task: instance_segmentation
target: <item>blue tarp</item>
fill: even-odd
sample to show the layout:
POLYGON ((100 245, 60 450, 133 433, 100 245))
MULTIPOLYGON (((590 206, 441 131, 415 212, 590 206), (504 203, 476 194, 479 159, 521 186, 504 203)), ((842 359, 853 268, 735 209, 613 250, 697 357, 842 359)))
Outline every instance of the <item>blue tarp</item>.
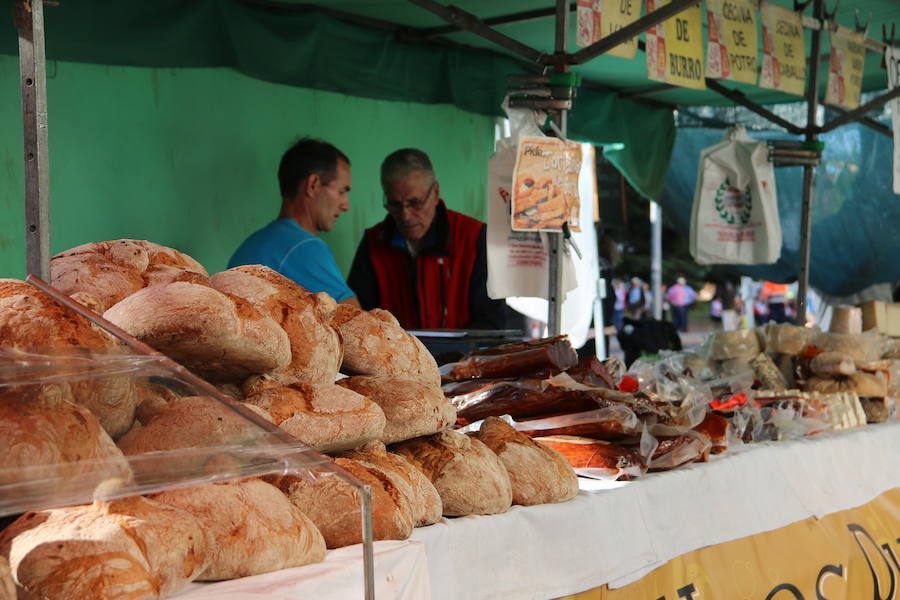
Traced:
MULTIPOLYGON (((812 210, 812 235, 809 282, 812 287, 833 296, 851 295, 875 283, 900 281, 900 196, 892 194, 892 139, 855 123, 833 131, 821 137, 826 144, 821 165, 816 170, 815 195, 812 210)), ((663 194, 664 215, 679 232, 689 237, 693 198, 701 150, 722 140, 723 130, 679 127, 663 194)), ((792 282, 799 276, 803 167, 785 167, 776 169, 777 196, 783 235, 781 258, 773 265, 729 266, 732 273, 779 282, 792 282)), ((799 139, 785 134, 750 132, 751 136, 761 139, 799 139)))

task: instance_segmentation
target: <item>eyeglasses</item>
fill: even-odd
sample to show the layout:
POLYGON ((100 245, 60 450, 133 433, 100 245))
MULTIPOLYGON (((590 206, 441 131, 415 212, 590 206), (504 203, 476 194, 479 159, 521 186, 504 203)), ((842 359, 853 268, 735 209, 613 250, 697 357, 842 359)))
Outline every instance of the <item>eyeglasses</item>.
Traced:
POLYGON ((423 199, 412 198, 402 202, 394 201, 389 201, 385 195, 383 201, 383 206, 389 213, 400 214, 407 209, 413 212, 418 212, 423 208, 430 198, 437 182, 433 182, 428 189, 423 199))

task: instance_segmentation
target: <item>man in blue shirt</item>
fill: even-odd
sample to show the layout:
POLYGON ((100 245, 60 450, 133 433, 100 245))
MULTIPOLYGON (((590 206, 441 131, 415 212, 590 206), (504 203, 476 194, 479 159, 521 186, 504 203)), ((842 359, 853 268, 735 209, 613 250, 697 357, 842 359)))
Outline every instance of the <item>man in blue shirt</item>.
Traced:
POLYGON ((351 186, 350 160, 332 145, 318 139, 302 138, 283 155, 278 172, 282 204, 278 218, 249 236, 236 251, 229 261, 229 268, 242 265, 261 264, 269 267, 294 281, 311 292, 326 292, 337 301, 359 306, 358 300, 341 275, 332 253, 325 243, 314 234, 331 230, 339 216, 350 208, 348 197, 351 186))

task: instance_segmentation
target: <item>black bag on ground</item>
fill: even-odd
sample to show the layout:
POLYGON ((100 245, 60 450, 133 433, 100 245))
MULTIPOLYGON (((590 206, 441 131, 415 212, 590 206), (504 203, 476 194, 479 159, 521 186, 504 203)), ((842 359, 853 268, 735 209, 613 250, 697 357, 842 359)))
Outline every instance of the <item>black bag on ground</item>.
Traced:
POLYGON ((671 350, 678 351, 682 350, 682 343, 677 330, 671 322, 650 319, 635 320, 625 317, 623 329, 617 334, 619 345, 623 351, 626 365, 630 367, 633 362, 643 354, 655 354, 662 350, 671 350))

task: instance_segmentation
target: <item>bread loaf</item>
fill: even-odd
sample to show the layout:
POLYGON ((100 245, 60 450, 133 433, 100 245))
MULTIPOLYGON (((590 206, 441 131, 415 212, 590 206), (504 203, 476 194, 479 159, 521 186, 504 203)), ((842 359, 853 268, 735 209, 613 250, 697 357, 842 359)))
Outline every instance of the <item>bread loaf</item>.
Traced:
POLYGON ((308 384, 298 383, 290 386, 282 386, 266 389, 247 397, 246 402, 262 409, 270 415, 274 423, 306 444, 322 452, 333 452, 351 449, 381 437, 385 429, 385 415, 379 406, 363 395, 333 384, 308 384))
MULTIPOLYGON (((116 339, 80 315, 61 305, 45 294, 27 283, 11 279, 0 279, 0 347, 11 349, 42 352, 49 351, 63 359, 68 352, 84 358, 89 351, 106 352, 119 345, 116 339)), ((100 421, 105 430, 114 438, 127 432, 133 422, 136 403, 135 391, 129 377, 94 377, 81 380, 71 380, 72 400, 90 410, 100 421)))
POLYGON ((442 514, 442 502, 436 489, 420 470, 415 467, 405 458, 397 454, 388 452, 384 444, 379 441, 374 441, 356 450, 342 454, 342 458, 350 458, 371 469, 376 469, 389 479, 408 500, 411 507, 415 526, 424 526, 440 521, 442 514))
POLYGON ((436 434, 411 440, 392 446, 391 450, 405 457, 415 466, 420 469, 435 486, 441 498, 445 516, 460 516, 476 514, 496 514, 505 512, 512 505, 512 490, 509 475, 499 458, 480 441, 450 430, 446 430, 436 434))
POLYGON ((270 373, 282 383, 333 383, 343 359, 343 345, 340 336, 330 323, 334 301, 325 294, 312 294, 291 280, 265 266, 252 265, 239 267, 214 275, 209 281, 219 291, 243 298, 263 313, 275 320, 286 332, 290 341, 291 359, 289 364, 270 373))
POLYGON ((187 511, 198 519, 210 536, 213 543, 210 564, 198 579, 209 581, 239 578, 323 561, 325 556, 324 540, 315 525, 276 488, 257 479, 249 479, 236 482, 210 484, 192 488, 166 491, 153 496, 157 502, 187 511))
POLYGON ((51 283, 64 294, 86 293, 98 299, 100 314, 126 297, 148 286, 179 281, 207 283, 207 272, 197 261, 179 251, 147 241, 123 239, 81 245, 54 256, 51 260, 51 283))
POLYGON ((174 594, 204 571, 209 563, 210 543, 200 523, 186 512, 139 497, 134 497, 89 505, 27 513, 0 534, 0 553, 8 557, 16 582, 35 597, 59 600, 82 600, 86 598, 126 598, 154 599, 174 594))
POLYGON ((452 425, 456 418, 456 411, 452 404, 444 397, 441 388, 429 383, 393 376, 352 376, 338 381, 338 385, 354 391, 367 397, 381 407, 386 418, 386 423, 381 440, 388 444, 434 433, 452 425))
MULTIPOLYGON (((309 478, 294 475, 266 476, 265 480, 277 486, 288 498, 296 506, 315 523, 322 535, 328 548, 337 548, 361 543, 360 497, 353 486, 331 473, 322 473, 319 477, 309 478)), ((334 461, 341 467, 371 487, 373 536, 375 540, 402 540, 410 537, 414 524, 412 509, 407 499, 393 483, 377 469, 370 468, 352 459, 339 458, 334 461)))
POLYGON ((0 487, 17 484, 19 493, 26 497, 28 493, 48 494, 64 493, 69 486, 98 481, 111 477, 130 479, 131 472, 125 458, 91 412, 71 401, 72 396, 68 384, 63 382, 14 387, 0 387, 0 487), (27 480, 36 480, 30 485, 27 480))
POLYGON ((388 311, 376 309, 367 312, 345 304, 339 304, 331 324, 338 329, 344 340, 344 355, 342 370, 348 374, 371 375, 395 375, 412 377, 436 386, 440 386, 440 374, 434 358, 416 337, 404 331, 394 316, 388 311))
POLYGON ((17 595, 16 586, 12 577, 7 559, 0 554, 0 600, 16 600, 17 595))
POLYGON ((827 351, 819 354, 812 358, 810 362, 810 368, 815 375, 826 376, 851 375, 856 372, 855 361, 849 356, 840 352, 831 351, 827 351))
POLYGON ((223 294, 208 286, 185 282, 178 282, 146 288, 130 296, 104 313, 104 317, 137 338, 210 379, 220 381, 241 381, 249 375, 285 366, 290 362, 290 346, 287 335, 279 325, 269 317, 263 315, 245 300, 223 294))
POLYGON ((511 483, 513 504, 524 505, 532 505, 568 501, 578 493, 578 483, 576 474, 567 461, 555 450, 519 432, 500 418, 488 417, 482 424, 477 434, 470 434, 482 442, 498 456, 508 472, 511 483))

